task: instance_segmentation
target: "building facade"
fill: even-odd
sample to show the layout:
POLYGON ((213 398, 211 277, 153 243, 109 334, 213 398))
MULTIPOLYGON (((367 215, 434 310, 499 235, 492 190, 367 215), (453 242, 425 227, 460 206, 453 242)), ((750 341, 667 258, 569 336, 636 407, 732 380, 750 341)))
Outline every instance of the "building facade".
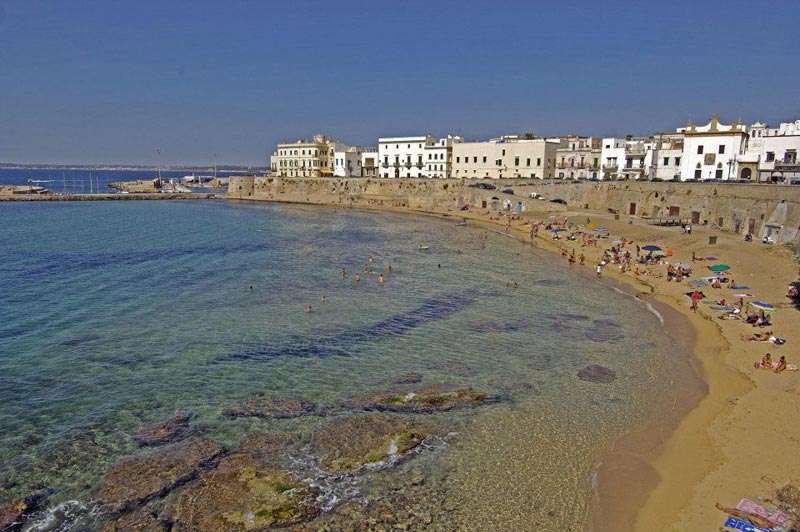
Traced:
POLYGON ((426 147, 434 144, 434 139, 429 135, 422 136, 402 137, 382 137, 378 139, 379 172, 381 177, 388 178, 414 178, 425 177, 425 167, 426 147))
POLYGON ((656 180, 676 180, 680 179, 681 166, 684 145, 683 134, 679 133, 661 133, 653 136, 652 157, 649 173, 650 178, 656 180))
POLYGON ((601 139, 581 136, 568 136, 561 138, 561 146, 557 149, 556 158, 556 177, 566 179, 599 179, 602 152, 601 145, 601 139))
POLYGON ((361 153, 361 177, 379 177, 379 161, 377 148, 365 148, 361 153))
POLYGON ((316 135, 310 140, 299 140, 295 142, 278 144, 277 149, 273 152, 270 162, 270 169, 272 174, 285 177, 324 177, 333 175, 333 165, 335 142, 324 135, 316 135))
POLYGON ((701 126, 697 126, 690 122, 686 128, 681 128, 676 131, 684 134, 684 146, 681 164, 681 180, 721 180, 736 179, 738 175, 738 158, 746 152, 748 134, 746 130, 746 126, 739 121, 733 124, 727 125, 720 122, 718 117, 713 116, 708 124, 701 126))
POLYGON ((336 177, 360 177, 362 174, 362 153, 364 149, 359 147, 349 146, 339 143, 335 143, 334 148, 334 164, 333 175, 336 177))
POLYGON ((425 172, 425 176, 431 178, 450 178, 452 175, 452 150, 454 144, 463 142, 463 138, 458 136, 448 135, 448 136, 437 140, 434 144, 425 147, 426 155, 424 159, 426 165, 425 172))
POLYGON ((793 122, 782 123, 776 128, 771 128, 762 123, 755 123, 750 128, 747 148, 744 155, 739 158, 738 179, 748 179, 769 182, 783 182, 794 183, 800 181, 800 159, 797 154, 800 150, 800 119, 793 122))
POLYGON ((453 145, 452 178, 489 178, 493 179, 506 178, 552 178, 555 165, 556 150, 560 147, 558 141, 510 135, 484 142, 461 142, 453 145))
POLYGON ((641 179, 650 177, 654 153, 654 143, 652 138, 628 136, 624 138, 603 138, 601 144, 601 164, 600 171, 601 179, 641 179))

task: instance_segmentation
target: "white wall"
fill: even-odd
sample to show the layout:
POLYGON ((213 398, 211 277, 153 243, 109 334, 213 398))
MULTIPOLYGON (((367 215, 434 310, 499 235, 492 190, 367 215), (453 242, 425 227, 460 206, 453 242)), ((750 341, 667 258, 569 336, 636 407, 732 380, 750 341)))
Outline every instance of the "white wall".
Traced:
POLYGON ((699 180, 715 179, 718 174, 717 170, 721 169, 721 179, 726 180, 730 178, 734 178, 738 175, 736 162, 736 158, 739 154, 743 144, 744 135, 740 134, 726 135, 689 135, 685 136, 681 168, 681 181, 696 179, 696 171, 699 163, 700 176, 699 180), (714 159, 710 165, 706 163, 708 153, 714 156, 707 159, 714 159), (698 154, 698 146, 703 146, 703 154, 698 154), (720 146, 724 146, 724 154, 719 153, 720 146))
POLYGON ((396 177, 406 177, 415 178, 424 176, 426 159, 425 147, 434 143, 433 137, 428 136, 419 136, 415 137, 389 137, 379 138, 378 152, 379 156, 379 176, 391 178, 396 177))

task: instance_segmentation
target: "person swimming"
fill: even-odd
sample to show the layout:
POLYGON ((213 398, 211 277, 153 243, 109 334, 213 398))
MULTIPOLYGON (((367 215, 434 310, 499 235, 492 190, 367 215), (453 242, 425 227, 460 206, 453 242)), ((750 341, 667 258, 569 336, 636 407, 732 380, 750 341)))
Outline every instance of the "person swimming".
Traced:
POLYGON ((321 297, 321 303, 326 303, 326 297, 327 296, 323 295, 321 297))
POLYGON ((360 276, 357 272, 354 276, 353 281, 354 279, 354 283, 359 283, 360 281, 360 276))
POLYGON ((384 284, 384 277, 382 273, 378 275, 378 283, 380 284, 384 284))
POLYGON ((313 312, 313 308, 312 305, 309 304, 305 306, 305 311, 306 313, 310 313, 313 312))

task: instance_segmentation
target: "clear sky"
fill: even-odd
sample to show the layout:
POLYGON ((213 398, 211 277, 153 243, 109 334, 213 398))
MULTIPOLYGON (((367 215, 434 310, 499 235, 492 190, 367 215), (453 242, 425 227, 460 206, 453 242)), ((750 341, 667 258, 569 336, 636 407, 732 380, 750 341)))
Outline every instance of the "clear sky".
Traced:
POLYGON ((777 121, 800 118, 800 6, 798 0, 527 1, 340 1, 0 0, 0 161, 157 163, 156 147, 162 149, 162 163, 210 163, 216 154, 219 163, 262 164, 276 142, 324 132, 350 144, 375 145, 377 136, 451 132, 472 139, 522 131, 546 135, 577 133, 592 135, 645 134, 682 126, 690 119, 700 122, 717 112, 724 120, 777 121))

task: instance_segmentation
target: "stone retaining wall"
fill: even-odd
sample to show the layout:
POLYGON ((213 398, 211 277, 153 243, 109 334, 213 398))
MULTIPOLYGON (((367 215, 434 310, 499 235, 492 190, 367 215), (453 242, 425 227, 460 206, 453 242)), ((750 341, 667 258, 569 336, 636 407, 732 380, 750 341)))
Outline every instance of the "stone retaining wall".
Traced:
POLYGON ((466 204, 474 208, 500 209, 504 200, 535 202, 553 211, 564 210, 562 205, 529 199, 529 192, 539 192, 549 199, 563 199, 570 210, 581 209, 610 210, 623 216, 631 214, 656 221, 676 221, 717 225, 720 229, 745 234, 751 229, 755 238, 771 235, 780 243, 800 243, 800 186, 653 182, 573 182, 530 180, 490 180, 498 189, 488 191, 467 186, 476 181, 433 179, 296 178, 275 177, 231 177, 228 192, 228 198, 377 208, 388 207, 427 211, 456 211, 466 204), (513 187, 515 196, 505 195, 500 191, 506 187, 513 187))

